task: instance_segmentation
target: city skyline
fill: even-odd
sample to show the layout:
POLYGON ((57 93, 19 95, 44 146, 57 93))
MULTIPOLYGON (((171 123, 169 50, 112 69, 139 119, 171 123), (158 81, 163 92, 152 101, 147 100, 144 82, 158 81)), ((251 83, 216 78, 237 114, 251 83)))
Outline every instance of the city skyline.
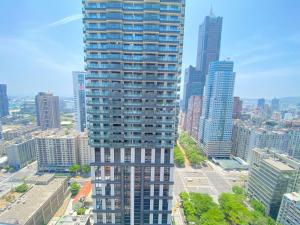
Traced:
MULTIPOLYGON (((192 0, 187 2, 185 38, 184 45, 183 68, 195 64, 198 27, 208 13, 212 4, 215 15, 224 17, 221 60, 229 56, 235 62, 237 75, 236 80, 236 90, 235 94, 243 98, 299 96, 299 92, 296 85, 299 78, 299 64, 297 60, 299 54, 296 50, 300 45, 299 41, 298 24, 292 24, 300 16, 296 15, 299 2, 292 2, 286 3, 282 1, 272 2, 272 9, 269 9, 270 0, 255 4, 255 1, 246 1, 242 4, 235 0, 226 1, 213 1, 203 2, 192 0), (289 14, 280 14, 283 8, 289 10, 289 14), (250 16, 252 10, 256 10, 256 18, 250 16), (268 86, 272 80, 272 87, 268 86), (271 42, 268 37, 272 37, 271 42), (256 89, 255 93, 251 90, 256 89), (238 16, 239 20, 235 21, 238 16)), ((30 0, 25 3, 20 3, 16 9, 11 1, 3 1, 2 13, 3 21, 8 15, 9 9, 13 7, 17 16, 3 26, 0 30, 0 38, 2 42, 0 57, 3 63, 0 81, 8 85, 8 96, 14 96, 32 96, 38 92, 49 90, 61 96, 72 96, 72 70, 83 70, 83 53, 81 15, 81 1, 76 2, 67 0, 59 1, 60 5, 68 5, 68 7, 55 8, 57 1, 48 1, 39 2, 30 0), (12 56, 17 67, 12 67, 10 59, 12 56), (24 79, 20 82, 15 82, 20 80, 21 74, 24 79), (59 83, 53 82, 57 79, 61 79, 59 83), (12 21, 15 26, 10 26, 12 21), (32 84, 31 80, 37 81, 32 84)))

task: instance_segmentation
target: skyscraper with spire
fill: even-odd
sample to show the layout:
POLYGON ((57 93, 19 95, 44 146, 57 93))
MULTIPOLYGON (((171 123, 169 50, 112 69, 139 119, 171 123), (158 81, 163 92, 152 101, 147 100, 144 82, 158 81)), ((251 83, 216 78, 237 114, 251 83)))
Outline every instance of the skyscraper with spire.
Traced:
POLYGON ((199 27, 198 38, 198 44, 196 64, 196 69, 200 71, 205 76, 207 75, 209 67, 209 64, 214 61, 218 61, 219 59, 221 42, 222 24, 222 17, 215 16, 215 15, 211 6, 210 15, 206 16, 203 22, 199 27))

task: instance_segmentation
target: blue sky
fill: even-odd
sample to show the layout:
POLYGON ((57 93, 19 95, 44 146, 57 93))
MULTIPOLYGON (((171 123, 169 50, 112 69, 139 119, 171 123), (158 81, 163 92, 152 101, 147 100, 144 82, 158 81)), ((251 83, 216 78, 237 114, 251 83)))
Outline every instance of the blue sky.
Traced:
MULTIPOLYGON (((300 96, 300 13, 300 1, 295 0, 186 0, 186 13, 183 67, 195 64, 198 27, 205 15, 209 13, 211 4, 216 15, 223 16, 223 27, 221 53, 221 59, 231 58, 235 63, 236 79, 235 94, 244 97, 267 97, 300 96)), ((7 83, 9 95, 34 95, 39 91, 51 91, 60 96, 72 96, 72 86, 71 71, 76 70, 82 70, 84 65, 83 60, 83 50, 81 12, 81 0, 25 0, 21 1, 1 0, 0 15, 0 83, 7 83)))

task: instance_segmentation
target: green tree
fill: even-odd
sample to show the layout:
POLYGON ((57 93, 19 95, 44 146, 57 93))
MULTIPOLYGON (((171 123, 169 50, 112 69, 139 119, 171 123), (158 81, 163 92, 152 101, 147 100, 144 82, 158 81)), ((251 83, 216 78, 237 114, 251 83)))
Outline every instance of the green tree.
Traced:
POLYGON ((70 186, 70 189, 72 196, 78 195, 76 194, 78 193, 80 189, 80 185, 76 182, 72 182, 70 186))
POLYGON ((78 208, 76 212, 78 216, 79 215, 84 215, 86 210, 84 207, 80 207, 82 208, 78 208))
POLYGON ((183 167, 184 165, 184 155, 178 146, 176 145, 174 148, 174 161, 177 166, 183 167))
POLYGON ((232 189, 233 193, 237 194, 242 195, 245 193, 243 188, 239 186, 233 186, 232 189))
POLYGON ((215 207, 208 210, 208 211, 202 214, 200 219, 199 224, 204 225, 228 225, 228 224, 225 219, 224 214, 218 207, 215 207))
POLYGON ((72 173, 78 174, 78 172, 79 172, 81 168, 79 164, 73 164, 73 165, 69 167, 69 171, 72 173))
POLYGON ((253 209, 258 212, 264 215, 265 215, 265 208, 263 204, 255 199, 252 199, 250 203, 253 209))
POLYGON ((85 173, 86 174, 90 172, 91 171, 91 167, 88 165, 84 165, 81 169, 82 173, 85 173))
POLYGON ((24 183, 20 185, 15 188, 15 191, 19 193, 25 193, 28 189, 29 188, 27 184, 25 183, 24 183))

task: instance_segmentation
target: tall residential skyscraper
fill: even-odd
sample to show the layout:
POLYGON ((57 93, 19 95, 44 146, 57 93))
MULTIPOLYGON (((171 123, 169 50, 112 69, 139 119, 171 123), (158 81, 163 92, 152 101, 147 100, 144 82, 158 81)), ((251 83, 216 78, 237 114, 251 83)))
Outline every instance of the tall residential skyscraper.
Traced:
POLYGON ((40 92, 35 98, 36 109, 37 121, 37 125, 40 126, 43 130, 55 128, 60 128, 60 122, 59 101, 59 97, 57 96, 53 96, 53 94, 51 93, 40 92))
POLYGON ((137 1, 127 0, 120 1, 102 0, 84 0, 84 25, 86 62, 87 116, 90 143, 93 148, 92 164, 91 171, 93 181, 94 199, 94 219, 96 224, 118 224, 127 225, 150 224, 171 224, 173 173, 173 149, 175 142, 177 126, 179 79, 180 81, 183 35, 185 0, 141 0, 137 1))
POLYGON ((83 132, 86 127, 86 120, 85 91, 85 72, 79 72, 75 71, 77 72, 73 72, 73 85, 74 103, 75 113, 76 125, 76 129, 81 132, 83 132))
POLYGON ((5 84, 0 84, 0 118, 8 115, 9 113, 8 104, 7 89, 7 85, 5 84))
POLYGON ((277 219, 277 222, 281 224, 282 225, 299 225, 300 223, 300 193, 294 192, 290 193, 288 193, 284 194, 282 200, 279 211, 277 219))
POLYGON ((199 143, 203 144, 205 152, 208 157, 229 157, 231 150, 232 121, 233 99, 233 94, 235 78, 235 74, 233 71, 233 62, 229 61, 217 61, 211 63, 205 86, 204 95, 204 99, 201 118, 200 117, 199 138, 199 143))
POLYGON ((198 41, 197 57, 196 64, 196 69, 200 71, 206 76, 208 72, 209 68, 209 64, 214 61, 218 61, 219 59, 221 42, 222 22, 222 17, 218 17, 214 15, 212 11, 211 11, 210 15, 205 17, 204 22, 199 26, 198 41))
POLYGON ((264 109, 265 103, 265 99, 264 98, 260 98, 259 100, 258 98, 257 104, 257 108, 260 109, 264 109))
POLYGON ((198 69, 197 71, 196 68, 192 66, 189 66, 185 71, 184 83, 183 92, 182 105, 182 109, 180 109, 184 112, 187 112, 188 106, 188 102, 190 97, 193 96, 203 96, 203 91, 205 83, 205 78, 198 69))
POLYGON ((280 107, 280 100, 277 98, 273 98, 271 102, 271 110, 274 111, 279 111, 280 107))

